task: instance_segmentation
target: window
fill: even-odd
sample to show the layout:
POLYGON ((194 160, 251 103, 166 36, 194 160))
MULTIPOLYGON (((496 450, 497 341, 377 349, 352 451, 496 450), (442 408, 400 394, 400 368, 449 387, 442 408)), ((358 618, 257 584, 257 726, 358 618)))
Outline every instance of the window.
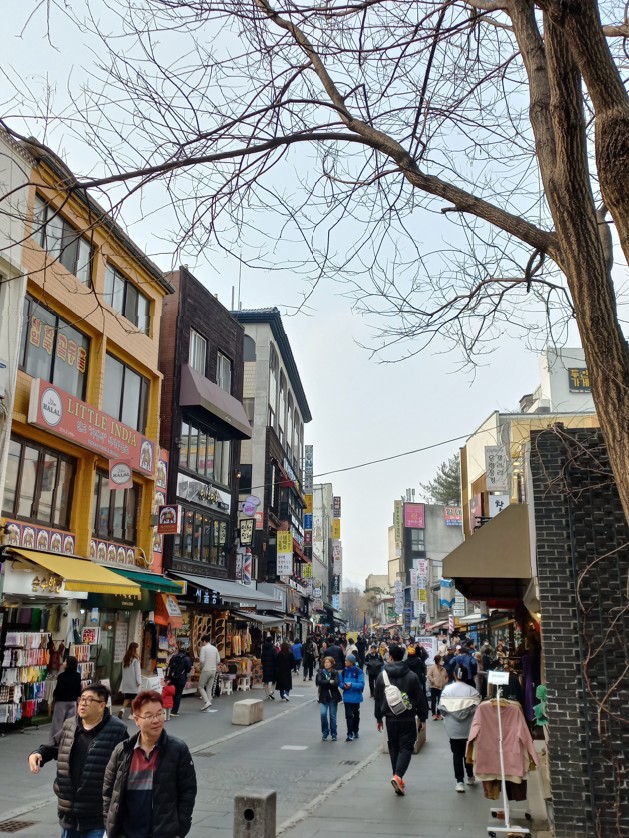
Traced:
POLYGON ((278 418, 279 440, 282 445, 284 445, 285 438, 286 404, 286 381, 283 372, 280 376, 279 396, 278 409, 278 418))
POLYGON ((207 340, 194 330, 191 329, 190 334, 189 357, 189 366, 204 376, 206 375, 207 340))
POLYGON ((7 468, 6 481, 2 509, 3 515, 63 529, 69 529, 73 482, 76 469, 76 460, 34 443, 12 437, 10 441, 7 468))
POLYGON ((252 494, 252 464, 241 464, 239 468, 241 475, 239 482, 239 494, 252 494))
POLYGON ((60 263, 82 283, 91 286, 93 249, 89 240, 85 238, 40 197, 36 195, 35 202, 33 237, 52 257, 57 259, 60 263))
POLYGON ((254 420, 255 402, 255 398, 243 398, 242 402, 245 413, 249 422, 253 425, 254 420))
POLYGON ((269 366, 270 370, 269 377, 269 411, 268 426, 276 429, 277 405, 277 387, 278 361, 277 354, 273 345, 271 343, 270 350, 270 355, 269 366))
POLYGON ((422 552, 424 549, 425 540, 424 539, 424 530, 420 529, 411 529, 410 532, 411 540, 410 538, 411 550, 413 552, 422 552))
POLYGON ((230 360, 220 352, 217 353, 216 378, 216 382, 221 389, 231 394, 232 382, 232 365, 230 360))
POLYGON ((94 516, 93 533, 96 538, 110 539, 135 545, 137 532, 137 516, 139 505, 139 488, 136 484, 130 489, 123 489, 110 490, 108 474, 99 471, 96 475, 94 487, 94 516))
POLYGON ((286 434, 286 450, 292 460, 292 455, 294 442, 293 441, 294 427, 293 422, 294 404, 292 394, 289 392, 288 399, 288 408, 286 434))
POLYGON ((182 524, 181 533, 174 536, 174 552, 176 556, 184 559, 222 566, 226 564, 226 551, 228 543, 228 525, 226 521, 216 519, 211 513, 184 507, 182 511, 182 524))
POLYGON ((230 486, 231 442, 216 439, 209 430, 196 423, 182 421, 180 443, 179 467, 194 472, 200 476, 209 479, 226 486, 230 486))
POLYGON ((24 302, 24 327, 22 331, 19 365, 27 374, 49 381, 70 394, 82 399, 84 395, 89 346, 89 339, 62 318, 41 305, 38 301, 27 295, 24 302))
POLYGON ((254 340, 249 335, 245 335, 244 338, 243 355, 243 359, 245 362, 252 361, 256 362, 256 345, 254 340))
POLYGON ((105 368, 104 388, 102 409, 111 416, 129 426, 143 433, 145 429, 149 386, 148 380, 111 355, 107 354, 105 368))
POLYGON ((104 301, 128 320, 142 332, 148 335, 150 323, 150 300, 139 291, 137 287, 109 263, 106 270, 104 301))

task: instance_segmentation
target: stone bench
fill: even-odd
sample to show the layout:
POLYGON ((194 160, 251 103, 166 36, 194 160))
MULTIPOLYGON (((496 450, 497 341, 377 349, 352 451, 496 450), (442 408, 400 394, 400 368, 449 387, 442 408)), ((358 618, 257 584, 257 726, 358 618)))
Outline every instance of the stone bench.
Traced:
POLYGON ((264 702, 260 699, 244 699, 234 703, 232 715, 232 724, 237 725, 251 725, 263 720, 264 708, 264 702))

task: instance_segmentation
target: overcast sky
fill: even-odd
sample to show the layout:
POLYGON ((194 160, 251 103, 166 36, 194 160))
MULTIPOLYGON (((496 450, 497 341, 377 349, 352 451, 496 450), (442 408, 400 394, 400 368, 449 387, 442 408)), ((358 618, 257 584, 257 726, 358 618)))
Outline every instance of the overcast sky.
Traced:
MULTIPOLYGON (((495 409, 514 410, 521 396, 538 386, 537 357, 519 336, 497 340, 495 349, 474 372, 461 371, 461 357, 458 353, 433 354, 429 351, 399 364, 380 364, 358 345, 371 339, 367 322, 352 314, 342 287, 330 282, 322 283, 311 298, 309 312, 292 315, 304 292, 303 280, 242 269, 240 297, 243 308, 276 306, 287 315, 284 320, 314 420, 306 428, 306 443, 313 443, 315 476, 428 446, 438 447, 377 465, 329 475, 321 479, 332 482, 343 503, 342 534, 344 549, 344 577, 362 585, 368 573, 386 573, 387 530, 392 518, 393 500, 408 488, 416 488, 433 477, 439 464, 453 454, 462 442, 437 445, 445 440, 468 435, 495 409)), ((65 89, 68 77, 82 78, 81 62, 87 67, 93 59, 76 35, 57 23, 53 31, 54 47, 45 40, 41 20, 29 25, 24 37, 18 37, 30 9, 37 4, 12 4, 4 10, 3 68, 13 80, 23 78, 33 91, 40 90, 44 78, 54 91, 56 110, 67 100, 65 89)), ((218 252, 210 252, 189 268, 229 308, 233 289, 239 282, 239 265, 218 252)), ((136 208, 128 208, 125 219, 131 236, 165 271, 172 266, 159 235, 159 214, 146 223, 136 208)), ((75 172, 84 173, 93 165, 90 150, 68 136, 53 132, 49 142, 75 172)), ((442 235, 428 214, 422 220, 422 234, 435 248, 434 236, 442 235)), ((0 102, 9 100, 12 85, 0 75, 0 102)), ((42 122, 30 124, 30 130, 42 137, 42 122)), ((19 131, 24 123, 8 120, 19 131)), ((161 200, 154 192, 151 200, 161 200)))

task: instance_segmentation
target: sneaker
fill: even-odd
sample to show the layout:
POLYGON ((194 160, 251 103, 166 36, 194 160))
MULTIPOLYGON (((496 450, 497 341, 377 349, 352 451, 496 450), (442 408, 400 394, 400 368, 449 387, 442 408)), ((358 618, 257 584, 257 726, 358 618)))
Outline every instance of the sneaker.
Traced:
POLYGON ((117 715, 119 719, 123 719, 124 717, 124 712, 125 711, 122 710, 118 711, 117 715))
POLYGON ((465 786, 463 782, 457 782, 455 786, 455 791, 459 793, 465 793, 465 786))
POLYGON ((465 781, 467 785, 473 785, 476 783, 476 779, 475 776, 467 776, 465 781))
POLYGON ((433 714, 432 719, 435 720, 439 720, 439 716, 437 714, 433 714))
POLYGON ((439 720, 443 720, 443 717, 440 713, 437 718, 439 720))
POLYGON ((390 781, 397 795, 401 796, 405 795, 405 784, 402 778, 395 774, 390 781))
POLYGON ((337 741, 337 737, 336 735, 332 735, 331 740, 332 741, 337 741))
POLYGON ((353 741, 353 734, 348 734, 346 737, 346 742, 350 742, 353 741))
POLYGON ((204 705, 201 709, 201 711, 204 711, 208 709, 208 708, 212 706, 212 702, 208 702, 204 704, 204 705))
POLYGON ((328 734, 323 734, 322 737, 322 741, 327 741, 328 737, 328 734))
POLYGON ((171 718, 175 717, 175 718, 179 716, 179 713, 175 712, 171 712, 171 718))
POLYGON ((272 693, 269 697, 269 699, 274 701, 275 699, 274 693, 273 695, 272 693))
POLYGON ((357 740, 359 739, 359 734, 357 731, 353 736, 354 739, 357 740))

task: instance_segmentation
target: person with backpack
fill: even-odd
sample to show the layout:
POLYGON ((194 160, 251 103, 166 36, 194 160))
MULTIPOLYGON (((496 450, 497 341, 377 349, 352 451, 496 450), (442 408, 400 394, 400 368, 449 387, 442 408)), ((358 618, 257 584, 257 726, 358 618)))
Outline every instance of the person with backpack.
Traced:
POLYGON ((171 718, 179 716, 179 710, 181 699, 187 680, 188 674, 192 667, 191 661, 181 641, 178 641, 177 647, 177 651, 171 658, 169 662, 166 674, 167 680, 170 680, 175 687, 175 692, 171 714, 171 718))
POLYGON ((416 674, 410 670, 407 662, 403 660, 406 649, 397 644, 392 644, 389 648, 390 663, 386 664, 376 680, 374 710, 378 732, 383 730, 383 719, 386 719, 388 745, 393 774, 390 782, 398 796, 403 796, 406 792, 404 776, 409 766, 418 733, 423 727, 428 715, 427 699, 416 674))
POLYGON ((311 636, 309 636, 303 648, 304 653, 303 662, 303 681, 309 680, 312 681, 313 679, 315 663, 317 657, 318 651, 316 644, 311 636))
POLYGON ((346 743, 359 738, 360 706, 363 700, 364 680, 364 673, 356 664, 356 657, 352 654, 348 654, 345 663, 345 667, 339 675, 339 679, 343 697, 347 727, 346 743))

